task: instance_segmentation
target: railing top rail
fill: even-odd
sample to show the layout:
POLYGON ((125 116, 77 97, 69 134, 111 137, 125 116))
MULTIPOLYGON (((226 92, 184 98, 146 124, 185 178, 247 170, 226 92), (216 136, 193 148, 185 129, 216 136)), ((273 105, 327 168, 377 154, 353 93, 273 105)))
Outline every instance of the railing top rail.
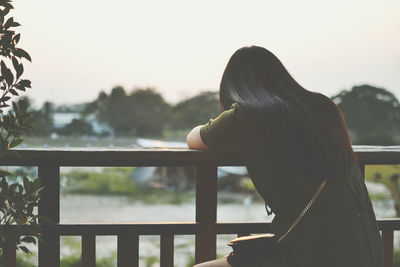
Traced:
MULTIPOLYGON (((216 223, 211 226, 203 223, 189 222, 164 222, 160 223, 123 223, 101 224, 93 224, 89 223, 85 224, 42 224, 40 229, 60 235, 81 235, 85 234, 104 235, 116 235, 134 233, 141 235, 161 235, 165 233, 181 235, 191 235, 201 233, 205 231, 212 232, 217 234, 258 233, 271 232, 270 223, 262 222, 232 223, 216 223)), ((377 222, 380 230, 385 231, 391 231, 400 230, 400 219, 393 218, 395 219, 379 219, 377 222)), ((30 226, 18 226, 20 231, 28 233, 30 232, 30 226)), ((11 229, 17 227, 16 225, 6 226, 11 229)))
MULTIPOLYGON (((56 164, 62 166, 194 166, 205 161, 211 161, 222 166, 230 166, 245 165, 245 160, 238 154, 231 153, 223 154, 219 154, 211 152, 192 150, 185 148, 155 148, 147 149, 125 148, 29 148, 27 149, 13 149, 18 155, 0 160, 0 165, 17 166, 36 166, 46 164, 56 164)), ((400 146, 382 147, 384 146, 353 146, 361 164, 400 164, 400 146)))

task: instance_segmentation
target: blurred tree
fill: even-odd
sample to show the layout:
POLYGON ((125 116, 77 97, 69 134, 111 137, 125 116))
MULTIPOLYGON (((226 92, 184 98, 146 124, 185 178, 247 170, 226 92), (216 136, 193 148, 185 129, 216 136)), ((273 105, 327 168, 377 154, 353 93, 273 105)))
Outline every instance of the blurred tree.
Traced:
POLYGON ((214 118, 221 113, 219 102, 218 92, 206 91, 208 92, 203 92, 191 98, 182 101, 177 104, 172 110, 172 119, 171 123, 174 128, 181 129, 190 129, 197 125, 206 123, 212 118, 214 118))
POLYGON ((393 134, 385 132, 386 131, 381 130, 377 130, 369 133, 362 134, 357 137, 358 138, 353 138, 354 140, 352 143, 355 145, 375 145, 388 146, 398 144, 395 139, 393 134))
POLYGON ((158 136, 162 135, 163 130, 168 120, 170 108, 161 95, 152 88, 139 89, 135 89, 131 94, 127 95, 124 89, 120 86, 113 88, 109 96, 105 93, 101 92, 96 100, 87 104, 82 113, 85 117, 90 114, 95 114, 99 121, 104 122, 114 129, 116 135, 121 136, 132 134, 139 136, 158 136))
POLYGON ((345 90, 332 98, 343 113, 350 131, 354 134, 353 144, 388 145, 395 144, 394 136, 399 134, 400 126, 400 104, 396 97, 390 92, 384 89, 362 84, 361 86, 355 86, 349 91, 345 90))
POLYGON ((130 95, 128 100, 129 106, 127 111, 127 115, 128 119, 135 131, 137 136, 161 136, 163 132, 164 128, 166 124, 169 119, 170 109, 170 105, 166 103, 162 96, 158 93, 152 88, 146 88, 144 89, 137 89, 130 95))
POLYGON ((97 99, 91 102, 85 104, 83 110, 82 109, 81 114, 84 118, 85 117, 91 114, 95 114, 97 116, 96 117, 100 118, 101 116, 100 114, 105 112, 108 95, 103 91, 101 91, 98 96, 97 99))
MULTIPOLYGON (((46 101, 39 110, 36 110, 31 106, 29 110, 30 113, 35 120, 35 128, 30 133, 31 135, 42 136, 49 136, 52 132, 54 128, 54 122, 53 118, 54 112, 54 105, 52 102, 46 101)), ((30 100, 28 103, 30 104, 30 100)))
POLYGON ((119 86, 113 88, 105 103, 102 103, 106 105, 99 111, 99 120, 108 123, 115 131, 116 135, 127 135, 131 131, 132 127, 128 122, 129 117, 127 95, 123 87, 119 86))
POLYGON ((66 136, 74 136, 89 135, 93 135, 93 131, 92 126, 91 124, 83 120, 79 119, 73 119, 72 122, 67 125, 58 131, 59 134, 66 136))

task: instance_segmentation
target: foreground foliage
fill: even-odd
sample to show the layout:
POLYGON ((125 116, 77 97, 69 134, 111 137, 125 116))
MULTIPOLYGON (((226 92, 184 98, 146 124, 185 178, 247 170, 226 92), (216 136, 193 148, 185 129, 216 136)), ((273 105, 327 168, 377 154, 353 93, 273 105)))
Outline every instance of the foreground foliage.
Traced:
MULTIPOLYGON (((21 35, 15 32, 15 28, 21 25, 12 17, 8 17, 9 13, 13 8, 10 0, 0 0, 0 69, 1 67, 0 86, 1 91, 0 98, 0 160, 9 156, 16 156, 15 153, 9 150, 23 142, 21 134, 31 129, 34 121, 27 111, 28 105, 23 101, 14 102, 10 103, 13 97, 19 96, 20 93, 31 87, 31 81, 21 78, 24 70, 22 59, 31 60, 30 55, 24 50, 18 47, 21 35)), ((0 169, 0 247, 2 255, 1 260, 7 259, 7 252, 14 249, 18 249, 29 254, 29 249, 23 244, 30 243, 36 244, 36 240, 34 237, 39 233, 38 222, 38 216, 34 214, 34 210, 38 205, 41 188, 39 179, 31 181, 26 177, 23 178, 23 185, 18 183, 9 184, 6 178, 11 174, 0 169), (32 226, 28 236, 21 236, 19 228, 13 228, 14 231, 5 228, 10 225, 25 225, 27 224, 32 226)))
POLYGON ((37 234, 39 228, 38 225, 38 215, 34 215, 34 208, 38 207, 38 202, 40 198, 40 192, 42 189, 40 185, 40 180, 38 179, 31 181, 25 176, 23 180, 23 185, 16 183, 9 185, 5 178, 3 177, 0 182, 0 212, 2 215, 0 218, 0 224, 5 226, 14 224, 21 225, 27 224, 32 226, 30 233, 30 236, 26 236, 22 237, 18 234, 18 230, 15 232, 7 230, 3 227, 0 228, 0 248, 12 248, 16 246, 24 252, 29 253, 28 248, 22 243, 31 243, 36 244, 36 240, 33 236, 37 234))

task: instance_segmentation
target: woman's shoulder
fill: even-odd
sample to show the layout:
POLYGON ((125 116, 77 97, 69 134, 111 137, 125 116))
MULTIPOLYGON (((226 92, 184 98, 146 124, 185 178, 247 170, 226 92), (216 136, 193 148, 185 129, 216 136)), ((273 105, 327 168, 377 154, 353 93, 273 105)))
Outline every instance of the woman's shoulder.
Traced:
POLYGON ((211 120, 200 129, 200 134, 203 141, 209 148, 222 151, 239 151, 243 150, 244 145, 249 142, 246 141, 250 139, 248 135, 253 132, 248 117, 248 113, 244 107, 239 103, 233 103, 230 109, 224 111, 216 118, 211 120))
POLYGON ((234 116, 238 118, 244 117, 248 112, 244 106, 238 102, 234 102, 231 106, 231 108, 226 112, 229 112, 234 116))
POLYGON ((229 126, 235 125, 239 127, 245 127, 249 122, 250 117, 249 116, 250 114, 244 106, 237 102, 234 102, 231 106, 231 108, 222 112, 217 118, 213 119, 210 120, 211 123, 224 125, 222 126, 229 128, 231 128, 229 126))

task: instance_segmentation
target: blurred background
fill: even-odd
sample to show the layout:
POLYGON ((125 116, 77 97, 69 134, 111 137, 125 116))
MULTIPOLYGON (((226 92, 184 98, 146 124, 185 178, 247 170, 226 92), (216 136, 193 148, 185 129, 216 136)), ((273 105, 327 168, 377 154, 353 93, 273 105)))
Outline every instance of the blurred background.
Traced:
MULTIPOLYGON (((95 0, 75 1, 28 0, 15 2, 12 14, 22 25, 18 29, 21 34, 20 46, 27 50, 32 58, 32 63, 25 64, 24 77, 32 81, 32 88, 15 100, 27 106, 29 112, 35 119, 34 129, 25 135, 20 148, 65 148, 84 147, 89 148, 106 147, 111 149, 165 147, 184 148, 186 135, 190 129, 220 114, 218 92, 221 75, 230 56, 240 47, 251 45, 263 46, 277 55, 296 80, 308 90, 319 92, 331 97, 343 112, 348 125, 353 145, 400 145, 400 4, 397 0, 340 1, 325 2, 313 0, 297 1, 177 1, 95 0)), ((61 171, 61 223, 187 221, 195 220, 195 168, 138 167, 126 168, 64 167, 61 171)), ((271 221, 244 167, 219 167, 218 221, 271 221)), ((396 165, 366 166, 366 180, 377 218, 400 217, 400 189, 399 184, 400 166, 396 165)), ((97 237, 97 266, 116 266, 116 237, 97 237)), ((175 238, 175 266, 192 266, 194 259, 194 236, 175 238)), ((159 266, 159 237, 141 237, 140 246, 141 266, 159 266)), ((80 237, 62 237, 62 266, 80 266, 80 237)), ((32 179, 38 175, 34 167, 8 168, 14 174, 9 178, 19 182, 25 174, 32 179)), ((219 236, 218 241, 218 255, 224 255, 230 252, 226 244, 234 236, 219 236)), ((19 266, 33 266, 37 256, 35 251, 31 256, 19 255, 19 266)), ((395 258, 400 263, 400 238, 395 234, 395 258)))

